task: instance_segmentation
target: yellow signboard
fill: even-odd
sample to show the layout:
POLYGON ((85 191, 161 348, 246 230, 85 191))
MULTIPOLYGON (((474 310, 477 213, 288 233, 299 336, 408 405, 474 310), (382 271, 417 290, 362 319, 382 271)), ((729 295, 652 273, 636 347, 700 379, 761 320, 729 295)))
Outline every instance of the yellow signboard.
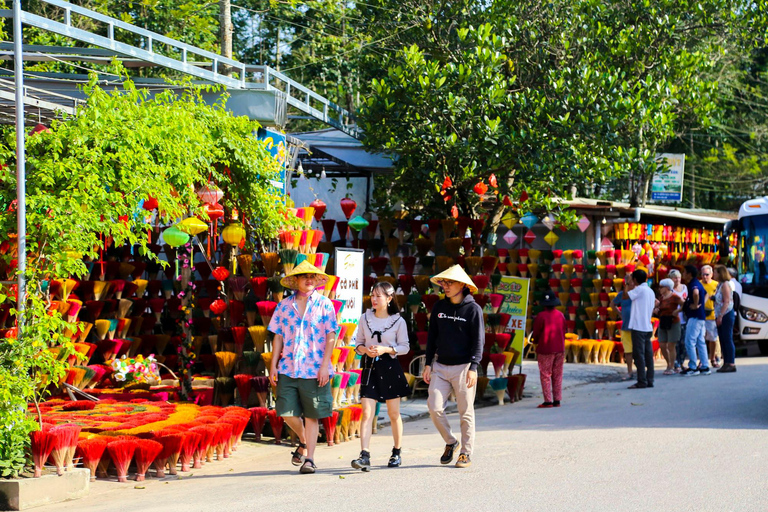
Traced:
POLYGON ((521 364, 523 351, 530 285, 530 280, 526 278, 503 276, 497 292, 505 297, 498 312, 512 315, 505 331, 513 334, 510 341, 510 346, 521 354, 515 364, 521 364))

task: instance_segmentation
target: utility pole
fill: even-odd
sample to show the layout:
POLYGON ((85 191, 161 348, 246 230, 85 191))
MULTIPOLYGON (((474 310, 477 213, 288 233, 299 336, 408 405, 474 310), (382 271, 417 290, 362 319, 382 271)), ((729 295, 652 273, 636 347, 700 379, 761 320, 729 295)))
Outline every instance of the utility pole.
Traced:
POLYGON ((17 314, 19 329, 18 338, 21 339, 24 334, 24 313, 26 302, 26 178, 25 145, 25 123, 23 65, 23 32, 21 18, 21 0, 13 0, 14 69, 15 89, 15 117, 16 135, 17 197, 17 269, 18 273, 17 290, 17 314))
MULTIPOLYGON (((233 29, 231 15, 231 4, 230 0, 219 0, 220 8, 220 27, 219 31, 221 51, 220 52, 222 56, 228 59, 232 59, 233 55, 233 46, 232 41, 233 29)), ((224 75, 229 76, 232 74, 232 67, 226 64, 222 66, 222 71, 224 75)))

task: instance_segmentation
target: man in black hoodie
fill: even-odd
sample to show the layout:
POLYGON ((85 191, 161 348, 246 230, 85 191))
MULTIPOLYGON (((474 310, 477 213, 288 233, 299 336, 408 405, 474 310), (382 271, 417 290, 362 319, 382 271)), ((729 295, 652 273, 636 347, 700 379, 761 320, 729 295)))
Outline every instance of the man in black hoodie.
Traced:
POLYGON ((456 397, 460 417, 461 435, 461 447, 456 467, 464 468, 471 464, 471 456, 475 433, 473 404, 475 396, 477 377, 477 368, 481 359, 485 336, 482 308, 475 301, 471 293, 477 292, 477 288, 461 267, 456 265, 432 278, 432 282, 442 287, 446 298, 436 303, 431 313, 423 379, 429 386, 428 406, 433 422, 445 441, 446 447, 440 460, 441 464, 450 464, 459 443, 453 434, 444 410, 448 398, 453 390, 456 397))

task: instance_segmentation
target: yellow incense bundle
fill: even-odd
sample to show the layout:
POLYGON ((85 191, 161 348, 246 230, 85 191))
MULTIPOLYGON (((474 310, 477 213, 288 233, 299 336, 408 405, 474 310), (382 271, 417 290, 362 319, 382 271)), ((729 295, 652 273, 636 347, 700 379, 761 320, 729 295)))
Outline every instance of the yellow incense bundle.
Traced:
POLYGON ((279 262, 279 254, 272 252, 267 252, 265 253, 261 253, 261 260, 267 277, 273 277, 277 270, 279 262))
POLYGON ((427 256, 429 252, 434 246, 434 241, 429 238, 422 237, 415 240, 414 245, 416 246, 417 252, 420 258, 427 256))
POLYGON ((454 218, 445 219, 441 220, 441 228, 445 239, 449 238, 453 232, 456 222, 454 218))
POLYGON ((460 255, 460 250, 463 244, 463 239, 461 238, 455 237, 444 240, 444 246, 446 251, 453 259, 457 259, 460 255))
POLYGON ((438 273, 446 270, 451 267, 454 263, 454 259, 448 256, 436 256, 436 262, 438 273))
POLYGON ((219 375, 223 377, 227 377, 231 374, 236 362, 236 354, 233 352, 216 352, 215 355, 217 362, 217 366, 219 371, 219 375))
POLYGON ((268 334, 266 326, 260 325, 248 327, 248 331, 251 338, 253 342, 254 348, 257 352, 263 353, 268 334))
POLYGON ((389 262, 393 272, 393 274, 395 277, 399 275, 399 273, 401 262, 401 257, 397 256, 391 256, 389 262))
POLYGON ((387 240, 388 255, 389 253, 390 258, 397 255, 397 251, 400 244, 400 240, 395 237, 390 237, 387 240))

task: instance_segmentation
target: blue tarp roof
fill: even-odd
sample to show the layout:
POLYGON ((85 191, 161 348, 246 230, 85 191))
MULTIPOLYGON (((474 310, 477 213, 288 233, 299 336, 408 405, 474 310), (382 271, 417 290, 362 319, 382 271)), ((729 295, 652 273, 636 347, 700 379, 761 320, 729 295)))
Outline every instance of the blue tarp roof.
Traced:
POLYGON ((380 153, 373 153, 367 150, 360 141, 334 128, 315 131, 290 134, 305 143, 309 148, 311 155, 307 155, 308 159, 313 159, 322 153, 342 162, 348 166, 360 170, 368 170, 372 172, 390 170, 393 166, 393 156, 380 153))

